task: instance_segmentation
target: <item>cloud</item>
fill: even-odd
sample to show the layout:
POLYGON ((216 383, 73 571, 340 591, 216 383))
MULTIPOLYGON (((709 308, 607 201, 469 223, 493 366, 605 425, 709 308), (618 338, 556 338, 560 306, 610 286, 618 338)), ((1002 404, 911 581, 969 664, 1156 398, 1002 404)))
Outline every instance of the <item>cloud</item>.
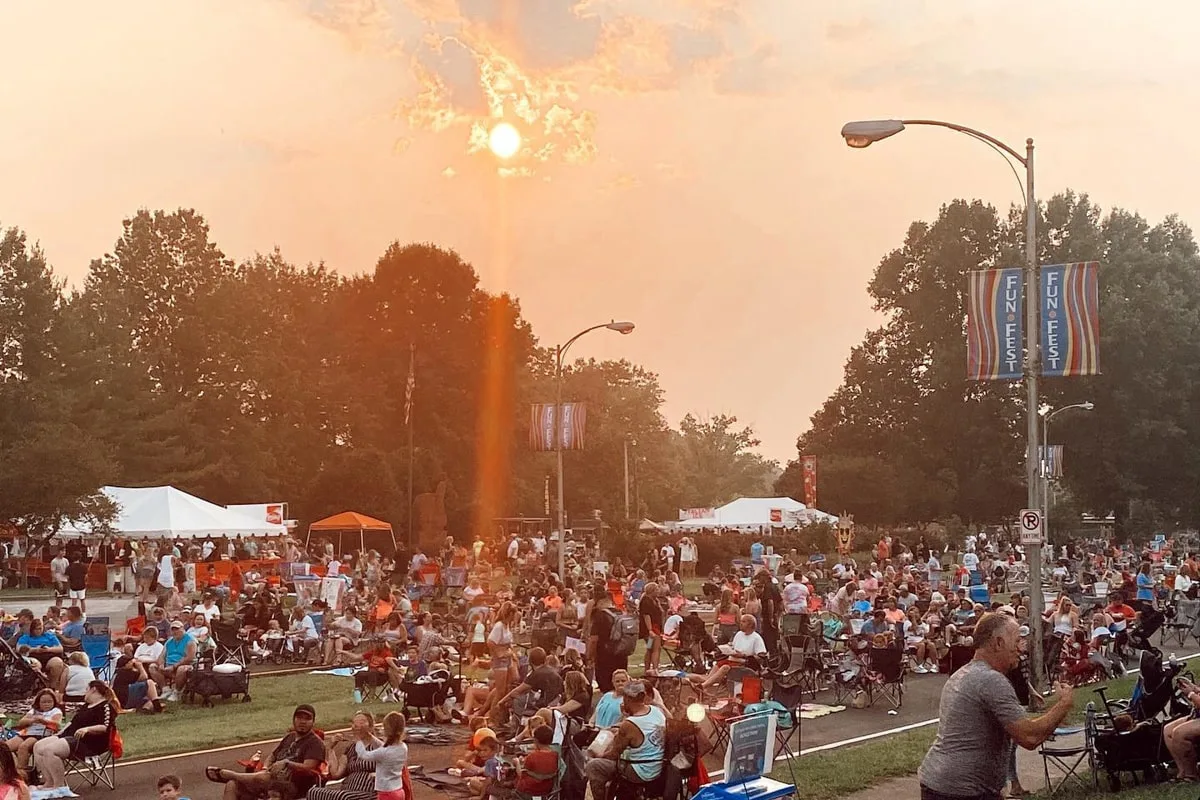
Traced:
POLYGON ((846 22, 832 22, 826 26, 825 33, 827 39, 839 43, 857 40, 876 32, 878 28, 877 24, 872 19, 865 17, 860 17, 852 21, 846 22))
POLYGON ((536 174, 540 165, 589 163, 598 155, 594 135, 600 123, 595 110, 599 96, 659 92, 701 82, 720 92, 767 92, 774 69, 774 52, 746 30, 744 8, 761 0, 292 0, 322 25, 345 34, 354 47, 371 47, 398 55, 415 80, 415 89, 397 102, 396 116, 414 131, 463 136, 468 154, 484 153, 490 126, 503 119, 517 126, 523 136, 523 149, 513 160, 496 168, 507 176, 536 174))
POLYGON ((762 45, 751 54, 733 59, 718 76, 714 84, 717 91, 724 94, 763 95, 773 95, 781 91, 786 80, 775 49, 773 45, 762 45))

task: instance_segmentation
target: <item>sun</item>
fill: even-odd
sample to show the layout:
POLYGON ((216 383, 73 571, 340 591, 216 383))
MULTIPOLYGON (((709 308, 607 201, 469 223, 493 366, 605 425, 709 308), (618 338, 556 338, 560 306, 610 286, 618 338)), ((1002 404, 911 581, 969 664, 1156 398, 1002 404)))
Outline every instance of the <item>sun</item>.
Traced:
POLYGON ((491 128, 488 138, 488 146, 492 153, 499 158, 508 159, 514 156, 521 148, 521 136, 519 132, 511 123, 501 122, 491 128))

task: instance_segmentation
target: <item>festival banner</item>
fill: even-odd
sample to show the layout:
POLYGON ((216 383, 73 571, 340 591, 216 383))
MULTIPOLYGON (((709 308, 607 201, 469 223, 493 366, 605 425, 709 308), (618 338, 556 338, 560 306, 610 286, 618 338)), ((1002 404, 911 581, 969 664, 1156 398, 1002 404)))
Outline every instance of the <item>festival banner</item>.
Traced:
POLYGON ((804 504, 810 508, 815 508, 817 505, 817 456, 813 455, 806 455, 802 457, 802 470, 804 493, 804 504))
POLYGON ((712 507, 696 507, 685 509, 679 509, 679 520, 710 519, 715 518, 715 509, 712 507))
POLYGON ((1040 279, 1041 329, 1040 334, 1042 375, 1048 376, 1099 375, 1099 335, 1098 262, 1076 263, 1042 266, 1040 279))
MULTIPOLYGON (((555 428, 555 404, 533 404, 531 413, 530 446, 535 451, 556 451, 554 436, 555 428)), ((584 450, 584 431, 586 419, 586 408, 584 403, 562 403, 561 410, 561 427, 560 434, 561 448, 565 450, 584 450)))
POLYGON ((967 367, 969 380, 1002 380, 1022 378, 1023 342, 1023 281, 1021 267, 972 271, 968 273, 967 307, 967 367))
POLYGON ((1039 462, 1044 465, 1044 470, 1043 474, 1045 477, 1058 478, 1063 478, 1063 459, 1064 445, 1039 445, 1039 462))

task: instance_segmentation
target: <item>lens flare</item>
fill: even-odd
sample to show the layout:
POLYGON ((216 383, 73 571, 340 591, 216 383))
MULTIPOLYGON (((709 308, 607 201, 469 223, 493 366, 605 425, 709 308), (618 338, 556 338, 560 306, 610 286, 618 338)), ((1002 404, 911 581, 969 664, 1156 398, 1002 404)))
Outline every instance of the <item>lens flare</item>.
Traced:
POLYGON ((506 122, 501 122, 491 128, 488 139, 488 147, 494 155, 502 159, 508 159, 517 154, 521 146, 521 136, 517 129, 511 124, 506 122))

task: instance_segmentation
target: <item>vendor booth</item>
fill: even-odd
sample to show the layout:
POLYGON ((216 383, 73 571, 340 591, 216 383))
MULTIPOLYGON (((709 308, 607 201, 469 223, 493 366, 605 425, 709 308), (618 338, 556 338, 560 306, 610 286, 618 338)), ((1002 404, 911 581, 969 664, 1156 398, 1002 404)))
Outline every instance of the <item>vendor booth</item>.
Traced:
POLYGON ((712 517, 682 519, 668 524, 675 531, 710 529, 736 529, 748 531, 757 531, 768 528, 784 528, 793 529, 818 522, 837 523, 837 517, 809 507, 789 497, 768 498, 741 498, 712 510, 712 517))
POLYGON ((313 523, 309 527, 306 549, 314 533, 329 535, 336 543, 336 554, 341 555, 347 552, 342 544, 347 538, 354 545, 356 538, 359 549, 366 550, 369 542, 371 547, 387 554, 395 552, 397 545, 392 526, 388 523, 356 512, 346 511, 313 523))
MULTIPOLYGON (((115 535, 128 539, 193 539, 223 536, 262 537, 280 536, 286 533, 285 526, 261 521, 194 496, 170 486, 130 488, 105 486, 100 491, 117 506, 117 516, 110 526, 115 535)), ((58 537, 87 536, 92 534, 91 526, 84 522, 60 530, 58 537)))

